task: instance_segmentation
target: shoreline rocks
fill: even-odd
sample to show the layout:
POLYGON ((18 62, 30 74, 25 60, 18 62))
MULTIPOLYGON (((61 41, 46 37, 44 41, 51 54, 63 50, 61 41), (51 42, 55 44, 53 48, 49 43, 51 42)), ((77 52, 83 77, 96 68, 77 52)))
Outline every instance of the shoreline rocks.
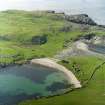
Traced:
POLYGON ((94 25, 98 25, 86 14, 80 14, 78 15, 66 15, 65 18, 66 20, 77 23, 82 24, 94 25))
POLYGON ((54 14, 61 15, 62 19, 72 22, 80 24, 91 25, 96 26, 96 25, 100 27, 105 27, 105 26, 101 25, 99 25, 86 14, 82 14, 72 15, 65 14, 65 12, 61 11, 50 10, 46 10, 45 13, 49 13, 54 14))

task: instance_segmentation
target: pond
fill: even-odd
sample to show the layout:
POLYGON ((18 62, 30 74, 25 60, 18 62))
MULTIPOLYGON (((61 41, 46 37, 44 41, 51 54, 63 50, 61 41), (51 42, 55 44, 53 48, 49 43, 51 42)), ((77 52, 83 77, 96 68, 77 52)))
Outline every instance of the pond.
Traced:
POLYGON ((65 74, 57 70, 36 65, 26 64, 25 65, 17 66, 8 67, 1 69, 0 70, 0 105, 15 105, 19 102, 29 99, 37 98, 43 96, 55 95, 60 93, 68 88, 70 88, 70 83, 69 85, 68 79, 65 74))
POLYGON ((97 44, 89 44, 89 50, 102 54, 105 54, 105 45, 97 44))

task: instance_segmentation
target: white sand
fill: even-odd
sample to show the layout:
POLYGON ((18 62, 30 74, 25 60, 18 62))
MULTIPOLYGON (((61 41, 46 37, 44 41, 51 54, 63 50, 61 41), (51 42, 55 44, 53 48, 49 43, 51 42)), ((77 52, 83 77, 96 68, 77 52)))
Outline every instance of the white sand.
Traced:
POLYGON ((79 80, 78 80, 72 72, 63 66, 59 64, 57 64, 54 60, 46 58, 42 58, 40 59, 35 59, 31 60, 31 64, 37 64, 48 67, 59 70, 60 71, 66 74, 69 79, 69 81, 74 87, 75 88, 81 88, 82 87, 79 80))

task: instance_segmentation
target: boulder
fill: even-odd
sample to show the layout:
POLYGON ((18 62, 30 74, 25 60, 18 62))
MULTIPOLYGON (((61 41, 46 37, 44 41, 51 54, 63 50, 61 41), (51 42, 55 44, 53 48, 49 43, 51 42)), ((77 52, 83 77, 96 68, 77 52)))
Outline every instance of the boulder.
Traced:
POLYGON ((94 25, 98 25, 86 14, 80 14, 78 15, 72 15, 68 16, 70 15, 65 15, 65 19, 68 21, 75 22, 76 23, 83 24, 94 25))
POLYGON ((93 33, 89 33, 91 34, 88 34, 81 37, 86 40, 90 40, 94 38, 96 35, 93 33))

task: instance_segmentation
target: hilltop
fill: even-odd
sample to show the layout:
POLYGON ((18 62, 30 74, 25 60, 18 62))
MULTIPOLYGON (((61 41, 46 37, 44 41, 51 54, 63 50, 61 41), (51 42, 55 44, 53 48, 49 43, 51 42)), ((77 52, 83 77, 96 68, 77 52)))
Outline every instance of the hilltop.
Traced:
POLYGON ((98 26, 89 16, 85 14, 73 15, 70 16, 65 14, 66 13, 57 13, 54 11, 25 11, 11 10, 7 10, 9 11, 4 11, 0 12, 0 52, 1 60, 0 58, 1 65, 8 64, 16 62, 16 63, 23 62, 29 60, 33 58, 48 57, 52 57, 67 47, 72 44, 72 43, 78 36, 83 35, 88 33, 103 34, 104 34, 105 30, 105 28, 98 26))

